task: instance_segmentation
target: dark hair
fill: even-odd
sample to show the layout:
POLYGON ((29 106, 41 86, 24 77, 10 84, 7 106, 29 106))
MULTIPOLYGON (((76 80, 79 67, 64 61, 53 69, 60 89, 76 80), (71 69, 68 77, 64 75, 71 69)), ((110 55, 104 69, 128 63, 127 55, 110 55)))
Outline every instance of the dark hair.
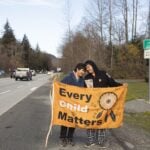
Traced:
POLYGON ((82 70, 80 69, 86 70, 86 67, 84 63, 79 63, 75 66, 74 70, 76 73, 77 69, 82 70))
POLYGON ((96 74, 97 74, 99 70, 97 66, 94 61, 90 60, 87 60, 84 64, 86 65, 84 66, 91 65, 92 66, 95 73, 96 74))

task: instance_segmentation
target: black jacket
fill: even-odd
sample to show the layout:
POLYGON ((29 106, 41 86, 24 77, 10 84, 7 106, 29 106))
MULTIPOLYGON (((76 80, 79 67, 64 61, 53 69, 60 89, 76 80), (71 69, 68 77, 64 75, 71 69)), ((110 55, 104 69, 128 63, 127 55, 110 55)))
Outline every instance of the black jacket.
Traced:
POLYGON ((93 87, 114 87, 121 86, 122 84, 115 81, 109 74, 104 71, 98 69, 98 68, 94 62, 89 60, 90 61, 86 61, 85 63, 86 65, 88 64, 92 66, 94 70, 95 74, 95 76, 91 75, 93 74, 88 74, 85 76, 85 80, 92 79, 93 81, 93 87))

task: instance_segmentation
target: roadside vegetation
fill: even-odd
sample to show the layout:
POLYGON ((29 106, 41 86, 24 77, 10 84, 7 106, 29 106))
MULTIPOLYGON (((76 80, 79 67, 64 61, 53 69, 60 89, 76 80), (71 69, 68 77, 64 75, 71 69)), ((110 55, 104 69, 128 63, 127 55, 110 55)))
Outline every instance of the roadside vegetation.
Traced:
POLYGON ((125 114, 124 119, 125 122, 134 127, 141 128, 148 132, 149 134, 150 132, 150 112, 144 112, 142 113, 133 113, 125 114))
POLYGON ((150 19, 150 7, 147 6, 148 10, 144 18, 140 23, 137 19, 141 17, 140 13, 142 13, 142 4, 145 2, 136 0, 131 2, 131 4, 129 0, 121 1, 112 1, 92 0, 87 7, 87 12, 84 18, 76 28, 71 28, 71 5, 68 0, 66 14, 66 20, 68 27, 64 40, 60 48, 60 50, 62 57, 60 65, 63 71, 66 72, 71 71, 78 62, 84 62, 88 59, 94 60, 100 69, 104 69, 109 73, 115 78, 120 79, 147 79, 148 65, 148 60, 144 59, 143 40, 150 37, 147 33, 150 33, 150 29, 149 25, 150 19), (142 30, 139 30, 138 26, 142 26, 142 30), (145 26, 142 25, 144 20, 145 26))
MULTIPOLYGON (((124 120, 127 123, 135 128, 135 127, 144 129, 146 132, 150 133, 150 110, 149 112, 137 113, 125 113, 124 120)), ((148 101, 148 83, 143 81, 135 81, 137 82, 133 81, 135 82, 128 82, 128 89, 126 101, 134 100, 139 99, 143 99, 147 101, 148 101)))
POLYGON ((40 50, 40 48, 38 44, 37 43, 36 48, 32 48, 32 47, 28 38, 26 34, 24 34, 22 39, 21 41, 16 38, 13 30, 10 25, 8 20, 4 26, 4 29, 0 38, 0 70, 2 70, 6 73, 10 73, 9 72, 14 70, 19 67, 28 67, 35 70, 39 71, 43 70, 44 71, 52 69, 52 55, 49 54, 40 50))
POLYGON ((143 81, 137 81, 139 80, 132 82, 128 82, 128 90, 126 100, 127 101, 138 99, 141 99, 148 100, 148 83, 143 81))

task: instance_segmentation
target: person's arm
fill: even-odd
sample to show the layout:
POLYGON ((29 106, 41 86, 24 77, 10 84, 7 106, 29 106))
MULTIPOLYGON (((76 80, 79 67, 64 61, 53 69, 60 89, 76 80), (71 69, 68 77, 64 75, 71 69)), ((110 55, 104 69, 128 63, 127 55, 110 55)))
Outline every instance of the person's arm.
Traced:
POLYGON ((66 77, 65 77, 60 81, 63 83, 68 84, 69 83, 69 79, 67 75, 66 77))
POLYGON ((106 72, 105 73, 106 77, 108 81, 109 86, 112 87, 122 86, 122 84, 117 82, 106 72))

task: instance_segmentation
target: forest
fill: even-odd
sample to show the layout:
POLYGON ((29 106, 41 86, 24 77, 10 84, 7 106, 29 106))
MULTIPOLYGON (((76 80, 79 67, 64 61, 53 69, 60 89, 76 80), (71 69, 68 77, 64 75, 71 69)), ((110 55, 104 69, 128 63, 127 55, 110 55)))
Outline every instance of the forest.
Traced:
POLYGON ((33 69, 37 71, 44 71, 51 70, 52 66, 53 67, 51 59, 51 55, 45 52, 41 51, 39 45, 37 44, 35 49, 34 50, 30 44, 30 42, 26 34, 23 35, 23 37, 22 41, 17 40, 17 39, 14 34, 14 32, 10 25, 9 21, 7 20, 4 26, 4 30, 1 38, 0 39, 0 69, 4 70, 7 74, 8 73, 13 70, 14 70, 18 67, 27 67, 31 69, 33 69))
POLYGON ((71 22, 71 4, 69 0, 66 4, 66 20, 68 27, 64 41, 59 51, 62 55, 61 62, 61 66, 64 71, 68 72, 73 68, 76 63, 86 61, 87 59, 91 59, 95 61, 99 68, 107 71, 117 78, 146 78, 148 71, 148 60, 144 59, 143 52, 144 54, 143 45, 143 40, 150 38, 150 5, 149 1, 130 0, 91 0, 88 7, 86 9, 86 14, 78 26, 74 29, 72 29, 71 22))
MULTIPOLYGON (((89 59, 94 60, 100 69, 108 71, 111 74, 116 78, 133 78, 142 79, 147 78, 148 74, 148 59, 144 59, 143 40, 150 38, 150 4, 149 0, 145 0, 141 1, 137 0, 89 0, 89 6, 86 6, 86 12, 80 23, 76 27, 72 27, 71 2, 70 0, 66 0, 65 15, 65 19, 67 28, 64 36, 63 41, 59 47, 58 52, 62 55, 59 59, 59 65, 64 73, 71 71, 77 63, 84 62, 89 59)), ((40 50, 38 43, 35 49, 33 49, 28 39, 27 35, 23 35, 22 41, 17 40, 12 29, 8 20, 7 20, 4 26, 4 30, 0 39, 0 68, 8 72, 8 71, 17 67, 29 67, 36 70, 51 70, 56 65, 53 65, 52 60, 49 54, 40 50)))

